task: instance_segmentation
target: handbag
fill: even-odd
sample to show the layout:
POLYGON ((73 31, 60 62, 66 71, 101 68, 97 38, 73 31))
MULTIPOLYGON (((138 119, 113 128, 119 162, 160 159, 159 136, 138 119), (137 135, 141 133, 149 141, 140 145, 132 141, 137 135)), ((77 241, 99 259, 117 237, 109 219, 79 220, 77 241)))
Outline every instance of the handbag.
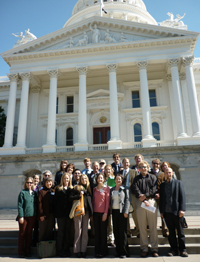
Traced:
POLYGON ((56 242, 55 240, 51 240, 49 241, 42 241, 38 243, 37 244, 37 253, 39 258, 43 258, 52 257, 56 256, 56 242))
POLYGON ((79 202, 79 203, 76 207, 74 212, 74 216, 78 216, 85 215, 84 202, 83 195, 80 196, 82 197, 78 200, 79 202))
POLYGON ((74 213, 76 208, 79 203, 79 200, 74 200, 73 203, 69 216, 71 220, 74 216, 74 213))

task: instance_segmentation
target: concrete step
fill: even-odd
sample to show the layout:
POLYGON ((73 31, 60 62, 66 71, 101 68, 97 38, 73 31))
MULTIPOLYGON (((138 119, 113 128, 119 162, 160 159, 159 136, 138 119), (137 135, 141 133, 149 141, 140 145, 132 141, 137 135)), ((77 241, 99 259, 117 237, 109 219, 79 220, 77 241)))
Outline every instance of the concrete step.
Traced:
MULTIPOLYGON (((18 252, 18 250, 17 246, 0 246, 0 254, 3 256, 7 255, 12 256, 17 256, 18 252)), ((200 244, 188 244, 186 245, 188 254, 200 254, 200 244)), ((129 245, 129 251, 131 256, 140 255, 141 250, 139 245, 129 245)), ((159 255, 164 256, 170 251, 170 246, 168 245, 159 245, 159 255)), ((95 253, 94 248, 93 246, 88 246, 87 251, 87 255, 93 257, 95 253)), ((108 250, 108 256, 112 256, 114 257, 116 253, 115 248, 111 247, 109 247, 108 250)), ((32 255, 35 257, 37 257, 37 248, 35 247, 33 248, 31 248, 32 255)), ((73 248, 71 248, 72 257, 74 257, 73 250, 73 248)), ((149 249, 149 251, 149 256, 151 253, 149 249)))

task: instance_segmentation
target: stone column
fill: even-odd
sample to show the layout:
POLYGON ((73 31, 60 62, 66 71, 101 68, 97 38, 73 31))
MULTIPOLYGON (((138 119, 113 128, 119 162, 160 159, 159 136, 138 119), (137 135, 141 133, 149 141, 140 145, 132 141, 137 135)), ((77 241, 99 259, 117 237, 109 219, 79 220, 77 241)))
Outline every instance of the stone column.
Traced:
POLYGON ((199 108, 197 98, 197 94, 196 89, 195 82, 192 65, 194 57, 192 56, 188 57, 186 57, 182 59, 185 69, 187 85, 188 92, 189 104, 191 114, 191 118, 193 131, 193 138, 198 138, 198 139, 200 143, 200 121, 199 108))
POLYGON ((139 69, 140 79, 140 93, 142 110, 143 120, 143 137, 142 141, 143 147, 153 147, 156 145, 156 141, 152 135, 152 131, 151 114, 149 96, 148 82, 147 73, 147 61, 140 61, 142 62, 138 62, 137 65, 139 69))
POLYGON ((4 148, 11 148, 12 146, 13 141, 14 123, 15 116, 16 100, 17 86, 18 74, 8 74, 8 76, 10 80, 10 88, 8 104, 7 113, 6 127, 4 143, 4 148))
POLYGON ((55 136, 56 124, 56 109, 57 91, 57 82, 58 74, 59 76, 58 70, 48 70, 48 73, 50 77, 50 89, 49 96, 48 115, 47 134, 46 146, 45 144, 43 147, 43 153, 56 152, 55 136))
POLYGON ((88 151, 87 131, 87 109, 86 90, 86 76, 88 72, 88 68, 87 66, 85 67, 78 67, 76 68, 79 74, 79 104, 78 123, 78 140, 76 144, 74 145, 75 147, 75 151, 88 151))
POLYGON ((109 142, 108 143, 108 149, 118 149, 122 147, 122 144, 120 139, 119 128, 119 115, 118 104, 117 85, 117 81, 116 72, 118 65, 119 64, 108 64, 106 65, 109 72, 109 82, 110 102, 110 125, 111 137, 109 142))
POLYGON ((19 117, 18 128, 17 143, 16 147, 20 147, 22 149, 18 149, 24 153, 25 155, 26 141, 27 122, 28 108, 28 104, 29 88, 29 84, 30 78, 31 76, 29 71, 28 73, 24 73, 20 74, 22 81, 22 88, 21 95, 20 108, 19 117))
POLYGON ((179 59, 178 58, 176 59, 169 59, 168 64, 168 65, 171 69, 172 82, 173 94, 174 101, 175 105, 175 110, 177 125, 178 134, 177 139, 178 145, 184 145, 184 138, 186 138, 188 137, 186 131, 184 115, 182 99, 180 84, 178 68, 179 63, 179 59))

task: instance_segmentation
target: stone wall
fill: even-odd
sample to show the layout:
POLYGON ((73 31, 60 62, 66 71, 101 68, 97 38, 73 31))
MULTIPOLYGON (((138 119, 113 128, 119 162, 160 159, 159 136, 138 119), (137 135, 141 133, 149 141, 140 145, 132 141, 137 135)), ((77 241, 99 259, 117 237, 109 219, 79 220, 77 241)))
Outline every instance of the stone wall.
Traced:
MULTIPOLYGON (((54 175, 59 168, 60 162, 63 159, 67 159, 69 163, 74 163, 77 168, 84 169, 83 159, 88 156, 92 161, 101 159, 101 158, 105 159, 107 163, 113 163, 112 156, 116 151, 110 150, 106 150, 104 151, 73 152, 67 153, 60 153, 38 154, 31 155, 9 156, 0 156, 0 208, 16 208, 18 195, 23 186, 24 180, 24 172, 31 169, 37 169, 43 171, 48 168, 54 175)), ((134 159, 134 155, 139 153, 143 155, 146 161, 150 163, 153 158, 158 158, 162 161, 170 162, 178 177, 183 182, 186 194, 187 204, 187 210, 200 210, 200 192, 199 188, 200 182, 200 146, 180 146, 178 147, 147 148, 135 149, 129 149, 119 150, 118 152, 121 156, 121 160, 125 157, 129 158, 132 166, 135 162, 134 159)))

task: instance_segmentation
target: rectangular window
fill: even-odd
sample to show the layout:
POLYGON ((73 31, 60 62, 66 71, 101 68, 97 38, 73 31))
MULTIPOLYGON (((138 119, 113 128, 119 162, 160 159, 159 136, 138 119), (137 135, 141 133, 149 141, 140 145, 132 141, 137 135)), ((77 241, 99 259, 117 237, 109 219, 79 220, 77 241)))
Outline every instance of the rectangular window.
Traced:
POLYGON ((56 114, 58 114, 58 108, 59 98, 57 96, 56 105, 56 114))
POLYGON ((74 112, 74 97, 72 96, 67 96, 67 106, 66 111, 67 113, 74 112))
POLYGON ((139 91, 132 91, 132 106, 133 108, 137 108, 140 107, 140 102, 139 91))
POLYGON ((149 90, 149 95, 150 103, 150 107, 152 107, 157 106, 156 97, 156 91, 154 90, 149 90))

